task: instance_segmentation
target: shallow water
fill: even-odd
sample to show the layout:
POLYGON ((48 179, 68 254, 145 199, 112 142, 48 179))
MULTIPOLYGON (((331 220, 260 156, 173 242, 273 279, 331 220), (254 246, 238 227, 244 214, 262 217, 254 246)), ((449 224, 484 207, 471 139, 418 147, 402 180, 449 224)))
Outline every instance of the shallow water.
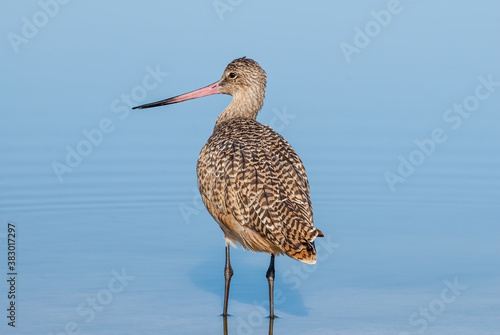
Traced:
MULTIPOLYGON (((0 126, 0 307, 1 334, 220 334, 225 330, 222 316, 224 243, 220 229, 203 207, 197 190, 195 166, 199 151, 209 137, 218 114, 231 99, 223 95, 145 111, 131 111, 123 101, 113 107, 127 93, 135 105, 175 95, 216 81, 227 62, 243 53, 256 58, 268 72, 267 100, 258 120, 274 127, 290 142, 305 164, 310 181, 315 223, 327 237, 317 240, 318 262, 311 267, 285 257, 277 257, 275 334, 499 334, 500 252, 498 247, 500 207, 500 145, 499 124, 500 87, 484 87, 484 81, 500 82, 499 49, 487 32, 498 31, 497 4, 435 8, 421 3, 404 3, 407 10, 350 63, 340 54, 338 43, 352 39, 352 28, 370 20, 369 11, 384 8, 383 2, 376 6, 368 2, 345 8, 324 4, 325 10, 310 8, 243 3, 221 21, 210 2, 200 4, 200 10, 153 2, 140 7, 105 7, 97 9, 88 4, 70 3, 15 54, 6 40, 2 64, 12 64, 1 83, 3 120, 0 126), (7 325, 7 222, 16 224, 16 330, 7 325), (258 12, 266 20, 257 32, 274 31, 255 45, 244 25, 258 12), (158 67, 169 74, 143 97, 138 95, 145 76, 158 67), (468 116, 446 113, 457 103, 474 103, 478 85, 484 97, 468 116), (181 36, 172 36, 172 46, 158 45, 162 31, 182 31, 194 40, 188 44, 181 36), (285 10, 290 17, 316 16, 301 30, 278 14, 285 10), (236 44, 229 47, 215 32, 230 26, 227 37, 236 44), (112 27, 104 13, 118 12, 121 19, 112 27), (174 9, 177 14, 166 21, 160 12, 174 9), (240 34, 249 38, 251 49, 235 37, 240 34), (68 166, 64 173, 54 171, 55 162, 68 166), (449 20, 444 28, 439 14, 447 13, 449 20), (80 158, 66 156, 73 150, 83 153, 80 158), (198 36, 195 28, 206 25, 206 32, 198 36), (309 42, 319 54, 311 55, 309 42), (422 36, 411 33, 420 28, 422 36)), ((228 334, 268 334, 266 271, 270 257, 237 248, 230 251, 233 269, 227 326, 228 334)), ((9 4, 12 17, 2 20, 8 30, 20 30, 20 18, 41 9, 35 1, 28 5, 9 4)))

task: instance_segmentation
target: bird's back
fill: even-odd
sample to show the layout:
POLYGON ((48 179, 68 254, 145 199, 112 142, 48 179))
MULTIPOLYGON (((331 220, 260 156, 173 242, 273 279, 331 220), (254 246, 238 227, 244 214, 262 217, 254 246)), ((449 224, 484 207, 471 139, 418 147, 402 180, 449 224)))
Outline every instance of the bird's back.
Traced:
POLYGON ((219 224, 230 242, 237 243, 251 250, 287 255, 305 263, 315 263, 317 258, 313 239, 324 234, 313 226, 313 216, 307 176, 301 160, 284 138, 269 127, 249 118, 234 118, 216 125, 213 133, 201 151, 197 166, 198 184, 205 205, 210 213, 219 224))

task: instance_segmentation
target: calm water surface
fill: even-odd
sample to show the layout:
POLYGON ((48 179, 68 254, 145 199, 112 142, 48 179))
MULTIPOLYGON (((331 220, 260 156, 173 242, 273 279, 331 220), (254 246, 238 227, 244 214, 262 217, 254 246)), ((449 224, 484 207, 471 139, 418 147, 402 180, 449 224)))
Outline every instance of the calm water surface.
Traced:
MULTIPOLYGON (((193 122, 190 115, 179 116, 172 111, 133 114, 124 122, 59 183, 44 148, 50 150, 53 138, 36 136, 37 121, 24 131, 35 134, 13 148, 5 148, 2 157, 2 243, 4 247, 7 220, 15 222, 18 230, 19 266, 19 333, 59 334, 72 327, 88 334, 136 334, 139 323, 143 333, 194 334, 222 332, 222 312, 224 245, 221 231, 202 206, 196 188, 195 164, 199 150, 212 130, 212 124, 193 122)), ((299 112, 282 131, 303 158, 310 177, 316 225, 322 229, 327 238, 318 240, 318 263, 310 267, 284 257, 278 257, 277 265, 275 333, 357 334, 361 329, 366 333, 416 333, 423 329, 430 334, 452 329, 454 333, 485 333, 498 327, 499 270, 498 263, 498 144, 475 145, 473 134, 458 144, 449 140, 392 193, 384 177, 385 170, 397 170, 397 156, 393 152, 414 150, 413 146, 385 140, 367 131, 364 138, 357 138, 352 118, 336 121, 348 128, 335 135, 325 124, 309 125, 299 112)), ((232 281, 228 329, 231 334, 259 334, 267 332, 267 283, 265 277, 269 256, 233 249, 232 261, 235 274, 232 281)), ((265 107, 261 117, 263 121, 273 113, 265 107)))
MULTIPOLYGON (((2 26, 0 96, 0 334, 220 334, 224 332, 222 318, 224 247, 222 232, 202 205, 197 189, 195 168, 198 154, 212 131, 217 114, 231 101, 228 96, 216 96, 146 111, 132 111, 129 107, 183 93, 215 82, 231 59, 244 56, 256 59, 268 73, 266 101, 258 120, 276 128, 291 144, 304 162, 310 181, 315 223, 327 237, 318 240, 318 263, 309 267, 286 257, 277 257, 275 334, 500 334, 500 125, 499 4, 491 1, 461 2, 400 1, 401 11, 348 60, 338 46, 355 42, 356 27, 361 29, 389 6, 389 1, 321 2, 306 6, 303 2, 221 1, 234 7, 221 19, 211 1, 185 2, 68 2, 16 52, 9 41, 9 32, 22 34, 24 20, 43 19, 40 4, 51 1, 8 2, 0 12, 2 26), (16 224, 16 329, 7 325, 7 222, 16 224), (455 111, 457 103, 470 110, 455 111)), ((270 257, 238 249, 232 249, 233 276, 229 304, 228 335, 268 334, 266 272, 270 257)))

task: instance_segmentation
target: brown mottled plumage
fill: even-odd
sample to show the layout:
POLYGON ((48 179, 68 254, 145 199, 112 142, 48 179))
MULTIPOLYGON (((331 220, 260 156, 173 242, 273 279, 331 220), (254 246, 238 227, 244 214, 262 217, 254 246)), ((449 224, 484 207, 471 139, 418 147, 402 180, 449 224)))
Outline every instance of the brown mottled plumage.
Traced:
MULTIPOLYGON (((302 262, 312 264, 316 263, 315 238, 323 236, 322 232, 313 226, 313 215, 309 192, 309 185, 305 169, 300 159, 286 140, 271 128, 256 121, 256 117, 262 106, 265 93, 266 74, 256 61, 243 57, 233 61, 228 65, 219 81, 202 89, 162 101, 137 107, 145 108, 169 104, 217 93, 232 95, 233 99, 225 110, 218 117, 212 134, 201 151, 197 166, 198 185, 205 206, 224 232, 226 241, 234 245, 235 243, 253 251, 266 252, 272 254, 271 263, 267 274, 270 291, 270 316, 274 318, 273 307, 274 255, 285 254, 302 262)), ((226 242, 226 266, 225 270, 226 286, 223 316, 227 314, 227 300, 230 279, 233 273, 229 261, 229 250, 226 242)))
POLYGON ((313 219, 307 177, 302 162, 285 139, 269 127, 263 125, 252 119, 237 116, 217 124, 212 135, 201 151, 197 167, 199 188, 204 204, 225 233, 225 237, 231 242, 240 244, 246 249, 277 254, 284 254, 306 263, 316 263, 316 255, 313 241, 320 234, 319 230, 313 227, 313 219))
POLYGON ((233 243, 238 243, 251 250, 286 255, 306 263, 315 263, 317 259, 313 240, 322 234, 318 229, 313 227, 313 216, 309 192, 309 185, 304 167, 299 157, 285 139, 271 128, 256 121, 256 117, 262 106, 265 92, 266 78, 265 72, 255 61, 245 58, 235 60, 228 65, 219 83, 219 91, 233 96, 232 102, 218 117, 213 133, 200 153, 197 169, 199 189, 206 207, 225 233, 226 239, 233 243), (235 77, 231 78, 230 73, 234 73, 235 77))

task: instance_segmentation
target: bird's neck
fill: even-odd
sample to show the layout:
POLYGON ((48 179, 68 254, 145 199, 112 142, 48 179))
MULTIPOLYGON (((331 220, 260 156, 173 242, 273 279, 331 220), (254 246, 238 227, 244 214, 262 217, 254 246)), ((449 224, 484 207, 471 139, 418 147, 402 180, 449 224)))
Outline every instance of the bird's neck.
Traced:
POLYGON ((240 117, 249 118, 255 120, 258 114, 262 107, 264 98, 264 94, 257 92, 253 94, 246 94, 242 96, 237 94, 234 95, 232 100, 230 104, 225 108, 217 118, 216 125, 217 125, 234 118, 242 118, 240 117))

